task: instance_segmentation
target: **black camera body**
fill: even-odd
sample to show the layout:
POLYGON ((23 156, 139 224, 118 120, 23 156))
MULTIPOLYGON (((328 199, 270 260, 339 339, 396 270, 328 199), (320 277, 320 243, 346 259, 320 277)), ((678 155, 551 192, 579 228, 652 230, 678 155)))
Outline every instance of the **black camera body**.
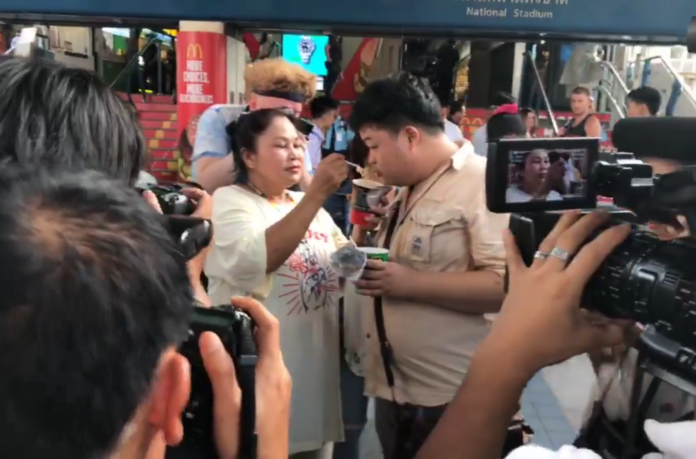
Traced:
MULTIPOLYGON (((696 240, 689 238, 662 242, 644 226, 651 221, 679 226, 678 216, 685 218, 692 231, 696 228, 696 167, 686 167, 669 174, 653 176, 652 167, 634 158, 631 153, 599 153, 599 139, 547 139, 542 141, 510 139, 498 142, 489 152, 486 179, 487 205, 492 212, 511 213, 510 227, 525 263, 529 266, 539 245, 555 225, 563 210, 580 209, 586 212, 602 209, 612 214, 609 226, 629 222, 633 227, 631 234, 604 262, 591 278, 583 292, 582 305, 614 318, 626 318, 651 327, 643 342, 650 354, 678 372, 696 376, 696 240), (580 187, 568 187, 560 178, 571 177, 566 167, 551 181, 547 175, 552 166, 548 157, 551 151, 570 152, 569 158, 576 158, 570 167, 578 171, 572 176, 583 183, 580 187)), ((606 228, 601 228, 588 242, 606 228)))
POLYGON ((157 185, 148 189, 155 195, 157 199, 163 214, 168 215, 183 215, 187 216, 192 214, 195 210, 195 204, 186 196, 182 192, 183 186, 179 185, 157 185))
MULTIPOLYGON (((240 309, 229 305, 209 308, 195 307, 189 331, 188 339, 181 345, 179 351, 189 361, 191 369, 191 395, 182 417, 184 429, 184 439, 182 445, 176 448, 186 452, 182 457, 217 457, 213 435, 214 431, 213 416, 213 391, 199 351, 199 338, 205 332, 213 332, 220 338, 225 348, 234 361, 235 369, 242 393, 242 413, 240 439, 240 459, 254 459, 256 447, 255 428, 255 403, 254 376, 257 359, 257 351, 254 339, 255 326, 250 316, 240 309)), ((167 457, 177 457, 177 452, 167 453, 167 457)))

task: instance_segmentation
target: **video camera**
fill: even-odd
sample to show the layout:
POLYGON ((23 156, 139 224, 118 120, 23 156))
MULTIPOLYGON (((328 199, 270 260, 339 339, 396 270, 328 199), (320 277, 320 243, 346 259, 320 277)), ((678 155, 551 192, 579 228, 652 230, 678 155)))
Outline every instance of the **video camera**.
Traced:
MULTIPOLYGON (((555 225, 563 210, 580 209, 589 212, 599 208, 609 211, 612 217, 609 226, 629 222, 634 228, 626 240, 610 254, 588 282, 582 294, 581 305, 609 317, 629 319, 646 326, 635 346, 639 351, 630 404, 630 417, 627 423, 614 423, 600 415, 589 429, 591 441, 586 445, 604 457, 638 458, 655 449, 641 432, 646 413, 663 381, 696 397, 696 239, 690 237, 667 242, 660 240, 647 230, 646 222, 659 222, 680 227, 679 218, 683 218, 692 233, 696 230, 696 166, 678 166, 675 172, 654 176, 652 167, 633 156, 657 158, 677 164, 693 163, 691 152, 695 152, 694 119, 655 118, 638 120, 628 119, 619 121, 614 128, 614 145, 632 153, 601 153, 599 139, 582 138, 503 140, 489 146, 486 180, 487 207, 494 213, 511 213, 510 228, 525 263, 530 266, 539 245, 555 225), (654 376, 646 388, 646 373, 654 376), (660 148, 667 144, 676 150, 660 148), (662 140, 665 144, 655 145, 657 140, 662 140)), ((601 228, 587 242, 607 228, 601 228)))
POLYGON ((609 317, 630 319, 647 326, 643 338, 648 354, 661 361, 670 368, 696 382, 696 264, 696 242, 690 238, 667 242, 658 240, 644 225, 649 222, 659 222, 679 226, 677 216, 683 216, 691 229, 696 229, 696 167, 683 167, 673 173, 653 176, 652 167, 634 158, 632 153, 599 153, 599 139, 575 138, 555 139, 516 139, 502 140, 489 147, 486 181, 487 206, 494 213, 512 213, 510 227, 525 263, 529 266, 540 243, 554 226, 563 210, 578 209, 588 210, 605 209, 611 213, 611 225, 629 222, 634 228, 630 235, 605 261, 586 286, 581 304, 609 317))

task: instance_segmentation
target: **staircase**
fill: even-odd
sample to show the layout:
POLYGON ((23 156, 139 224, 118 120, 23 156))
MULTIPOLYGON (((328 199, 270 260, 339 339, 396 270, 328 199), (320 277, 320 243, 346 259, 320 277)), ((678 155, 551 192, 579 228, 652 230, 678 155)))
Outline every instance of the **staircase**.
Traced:
MULTIPOLYGON (((172 101, 171 96, 148 96, 147 102, 143 102, 140 95, 134 94, 132 98, 140 117, 140 122, 144 132, 151 161, 146 170, 156 177, 159 182, 177 182, 179 178, 179 164, 181 155, 178 148, 177 107, 172 101)), ((122 98, 127 99, 127 94, 120 94, 122 98)))
MULTIPOLYGON (((650 57, 642 61, 641 85, 648 85, 653 87, 662 93, 662 104, 660 112, 667 116, 686 116, 691 117, 696 116, 696 99, 684 82, 680 74, 672 67, 671 63, 660 56, 650 57)), ((632 63, 628 69, 628 76, 629 81, 636 73, 635 63, 632 63)))

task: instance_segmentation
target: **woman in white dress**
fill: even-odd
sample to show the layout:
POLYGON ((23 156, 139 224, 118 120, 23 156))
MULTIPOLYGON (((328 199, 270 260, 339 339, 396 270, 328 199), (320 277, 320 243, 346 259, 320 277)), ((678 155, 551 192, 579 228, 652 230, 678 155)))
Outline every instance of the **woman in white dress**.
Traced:
POLYGON ((330 155, 320 162, 306 194, 287 190, 299 182, 304 169, 304 138, 295 127, 296 120, 281 111, 261 109, 244 115, 234 125, 233 154, 238 175, 233 185, 218 189, 213 196, 213 223, 215 235, 205 272, 209 279, 209 294, 213 304, 226 304, 233 295, 250 295, 261 301, 279 319, 281 326, 281 345, 285 361, 293 380, 290 432, 290 457, 294 459, 330 459, 333 442, 342 440, 343 428, 341 418, 339 372, 339 337, 337 307, 342 285, 329 263, 329 256, 347 241, 322 205, 338 188, 349 172, 342 155, 330 155))

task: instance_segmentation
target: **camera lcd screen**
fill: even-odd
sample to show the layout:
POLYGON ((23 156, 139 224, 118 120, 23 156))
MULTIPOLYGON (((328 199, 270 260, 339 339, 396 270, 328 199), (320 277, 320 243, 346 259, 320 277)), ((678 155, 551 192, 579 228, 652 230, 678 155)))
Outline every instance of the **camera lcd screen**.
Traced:
POLYGON ((508 185, 506 191, 506 203, 513 203, 528 202, 534 200, 556 201, 561 200, 584 199, 584 185, 588 179, 587 163, 588 149, 565 149, 551 150, 539 148, 530 150, 514 150, 509 152, 508 179, 508 185))
POLYGON ((504 140, 495 144, 492 155, 489 154, 487 176, 487 201, 491 210, 495 212, 510 212, 556 210, 595 207, 595 200, 591 179, 592 168, 597 160, 599 142, 595 139, 562 138, 564 139, 536 139, 504 140))

